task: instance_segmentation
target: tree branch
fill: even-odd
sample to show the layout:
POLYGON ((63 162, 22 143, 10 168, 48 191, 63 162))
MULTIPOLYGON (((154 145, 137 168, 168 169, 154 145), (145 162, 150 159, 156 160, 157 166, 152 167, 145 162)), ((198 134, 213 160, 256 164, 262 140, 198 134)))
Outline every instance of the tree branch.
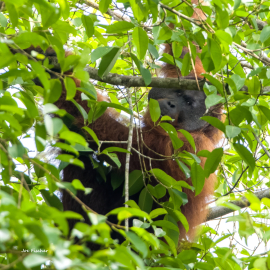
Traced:
MULTIPOLYGON (((129 87, 145 87, 145 83, 142 77, 138 77, 121 75, 113 73, 110 73, 102 78, 102 80, 98 75, 98 70, 94 68, 90 67, 86 67, 85 69, 88 73, 91 79, 93 79, 101 82, 105 82, 109 84, 115 85, 119 85, 129 87)), ((179 88, 187 90, 199 90, 196 81, 191 79, 180 77, 179 81, 178 78, 160 78, 152 77, 152 80, 148 87, 169 88, 179 88)), ((201 88, 205 82, 205 80, 199 80, 199 84, 201 88)))
MULTIPOLYGON (((209 221, 223 216, 230 213, 236 211, 229 208, 220 206, 218 206, 210 209, 209 212, 207 219, 207 221, 209 221)), ((250 204, 248 200, 244 197, 243 197, 239 200, 231 201, 229 202, 241 208, 244 208, 249 206, 250 204)), ((261 191, 253 193, 261 200, 263 198, 270 198, 270 189, 268 189, 261 191)))
MULTIPOLYGON (((126 15, 120 12, 114 11, 110 9, 108 9, 106 13, 107 14, 113 17, 115 20, 120 21, 124 20, 125 21, 130 22, 130 18, 126 15)), ((84 1, 86 5, 91 7, 97 10, 99 10, 99 5, 96 3, 90 0, 86 0, 84 1)))

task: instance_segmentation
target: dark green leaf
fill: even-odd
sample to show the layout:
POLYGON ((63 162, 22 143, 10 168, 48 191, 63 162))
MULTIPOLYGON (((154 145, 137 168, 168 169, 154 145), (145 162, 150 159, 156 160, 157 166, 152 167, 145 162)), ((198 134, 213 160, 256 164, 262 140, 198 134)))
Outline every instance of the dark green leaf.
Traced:
POLYGON ((175 160, 179 167, 184 173, 187 179, 190 178, 190 170, 184 163, 177 159, 175 160))
POLYGON ((171 222, 166 220, 158 220, 160 221, 155 221, 150 224, 153 225, 158 226, 160 227, 175 230, 173 231, 179 232, 179 228, 171 222))
POLYGON ((153 201, 153 200, 151 196, 146 188, 144 188, 141 192, 139 198, 139 205, 140 209, 148 213, 150 213, 152 209, 153 201))
POLYGON ((48 205, 54 207, 59 210, 62 211, 63 211, 63 207, 62 203, 58 197, 53 193, 51 193, 47 190, 43 189, 39 191, 41 192, 43 198, 47 204, 48 205))
POLYGON ((233 144, 236 151, 239 155, 247 164, 250 168, 252 172, 255 168, 255 160, 251 152, 243 145, 238 143, 235 143, 233 144))
POLYGON ((114 47, 104 56, 103 56, 99 66, 98 74, 101 78, 107 75, 113 67, 117 60, 119 55, 120 55, 121 49, 121 48, 114 47))
MULTIPOLYGON (((129 175, 129 196, 131 196, 137 193, 142 189, 144 185, 143 180, 143 176, 141 171, 139 170, 133 170, 129 175)), ((123 193, 124 195, 124 191, 123 189, 123 193)))

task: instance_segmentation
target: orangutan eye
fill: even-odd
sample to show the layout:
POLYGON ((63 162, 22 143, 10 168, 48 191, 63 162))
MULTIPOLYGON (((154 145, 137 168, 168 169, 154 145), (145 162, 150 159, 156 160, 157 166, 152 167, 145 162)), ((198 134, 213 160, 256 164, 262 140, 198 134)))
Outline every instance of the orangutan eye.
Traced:
POLYGON ((185 96, 183 97, 187 105, 190 105, 188 106, 192 105, 194 100, 192 98, 188 96, 185 96))

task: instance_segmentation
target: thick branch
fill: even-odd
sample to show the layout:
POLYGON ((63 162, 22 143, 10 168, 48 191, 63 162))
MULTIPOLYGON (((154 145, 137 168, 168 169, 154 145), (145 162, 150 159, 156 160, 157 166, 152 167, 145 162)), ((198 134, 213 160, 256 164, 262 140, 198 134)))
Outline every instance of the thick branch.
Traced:
MULTIPOLYGON (((230 213, 236 211, 226 207, 217 206, 210 209, 209 212, 207 219, 207 221, 209 221, 223 216, 230 213)), ((229 202, 241 208, 244 208, 249 206, 250 204, 248 200, 244 197, 243 197, 239 200, 235 201, 231 201, 229 202)), ((270 198, 270 189, 268 189, 261 191, 253 193, 261 200, 263 198, 270 198)))
MULTIPOLYGON (((145 83, 142 77, 126 76, 113 73, 110 73, 102 78, 102 80, 98 75, 98 70, 94 68, 90 67, 86 67, 85 69, 88 73, 91 79, 93 79, 99 81, 108 83, 114 85, 119 85, 129 87, 145 87, 145 83)), ((153 77, 151 83, 147 86, 151 87, 166 88, 179 88, 187 90, 199 90, 196 81, 191 79, 181 78, 178 81, 178 78, 159 78, 153 77)), ((201 80, 199 81, 200 87, 202 87, 205 81, 206 80, 201 80)))
MULTIPOLYGON (((114 73, 110 73, 102 78, 98 77, 98 69, 93 68, 88 66, 85 69, 88 73, 91 79, 107 83, 113 85, 129 87, 145 87, 145 83, 142 77, 129 76, 121 75, 114 73)), ((204 79, 199 80, 200 89, 199 89, 196 81, 191 77, 185 76, 187 77, 173 78, 160 78, 152 77, 151 83, 147 87, 168 88, 176 88, 186 90, 198 90, 202 89, 205 82, 204 79)), ((38 53, 43 54, 49 59, 49 64, 54 66, 53 71, 51 71, 54 75, 61 72, 61 68, 55 55, 48 55, 39 48, 38 53)), ((30 58, 35 58, 30 56, 30 52, 33 48, 32 47, 30 51, 11 48, 10 49, 13 54, 18 53, 23 53, 30 58)), ((270 87, 269 86, 262 88, 262 93, 270 92, 270 87)), ((240 91, 248 91, 248 88, 244 85, 240 91)), ((206 83, 211 84, 210 81, 206 83)), ((50 72, 49 70, 46 71, 50 72)))

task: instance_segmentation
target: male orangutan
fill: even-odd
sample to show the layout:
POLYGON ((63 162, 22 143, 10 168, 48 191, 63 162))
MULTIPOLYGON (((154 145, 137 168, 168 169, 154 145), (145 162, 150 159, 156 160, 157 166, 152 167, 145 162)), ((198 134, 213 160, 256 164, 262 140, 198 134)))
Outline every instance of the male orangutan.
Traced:
MULTIPOLYGON (((151 88, 148 98, 154 99, 159 102, 162 116, 167 115, 175 120, 171 123, 177 130, 182 129, 189 131, 193 137, 196 145, 197 152, 204 149, 212 151, 221 138, 221 134, 217 129, 200 119, 206 113, 205 100, 206 96, 203 91, 179 89, 171 89, 151 88)), ((85 187, 92 188, 92 192, 86 196, 81 190, 77 194, 78 198, 97 213, 105 215, 113 209, 124 205, 123 189, 124 183, 114 190, 110 180, 113 172, 123 176, 126 153, 116 153, 122 165, 119 169, 113 168, 106 176, 106 182, 93 167, 93 160, 96 161, 99 157, 91 156, 87 153, 81 153, 79 159, 84 162, 85 170, 71 164, 63 169, 63 181, 70 182, 74 179, 79 179, 85 187)), ((160 126, 155 126, 151 119, 148 109, 142 120, 142 137, 135 129, 133 133, 132 147, 138 151, 131 150, 130 173, 134 170, 141 170, 140 157, 136 151, 140 152, 145 156, 152 158, 150 163, 149 158, 143 158, 146 169, 159 168, 177 180, 184 180, 192 186, 191 179, 187 179, 177 164, 175 160, 163 158, 172 156, 174 151, 170 137, 160 126)), ((186 216, 190 228, 187 234, 181 224, 179 224, 180 238, 193 239, 196 226, 205 221, 207 213, 206 204, 207 200, 214 190, 215 177, 213 173, 205 182, 202 192, 195 197, 195 193, 189 189, 183 189, 188 198, 188 203, 180 207, 182 212, 186 216)), ((119 114, 113 109, 107 109, 104 114, 88 127, 93 129, 100 141, 127 141, 129 128, 119 120, 119 114)), ((69 129, 83 133, 81 129, 84 125, 84 119, 79 111, 72 102, 66 100, 66 91, 63 86, 62 94, 59 100, 55 103, 60 109, 64 109, 76 119, 69 129)), ((87 223, 91 223, 81 205, 65 191, 63 191, 63 202, 64 210, 70 210, 81 214, 87 223)), ((186 77, 190 79, 201 78, 204 71, 200 61, 197 56, 194 70, 186 77)), ((174 66, 166 64, 162 69, 161 74, 166 77, 178 77, 180 73, 174 66)), ((178 131, 178 136, 184 143, 181 151, 195 152, 183 134, 178 131)), ((81 100, 81 94, 78 90, 74 99, 89 113, 89 108, 86 100, 81 100)), ((211 116, 221 118, 221 107, 214 107, 209 110, 211 116)), ((102 145, 103 149, 110 146, 126 148, 126 143, 117 144, 107 143, 102 145)), ((52 50, 48 49, 44 55, 48 56, 56 55, 52 50)), ((69 220, 71 230, 78 220, 69 220)), ((106 100, 104 96, 98 93, 98 101, 106 100)), ((156 184, 154 179, 146 179, 147 183, 156 184)), ((182 58, 188 52, 188 48, 183 48, 182 58)), ((129 198, 138 201, 138 193, 129 198)), ((166 52, 171 53, 170 45, 166 46, 166 52)), ((201 166, 204 166, 205 158, 201 158, 201 166)), ((84 134, 89 140, 93 139, 88 135, 84 134)), ((95 149, 95 144, 90 144, 91 148, 95 149)), ((76 80, 77 88, 81 83, 76 80)), ((160 206, 154 203, 155 209, 160 206)), ((167 195, 161 201, 166 201, 167 195)))

